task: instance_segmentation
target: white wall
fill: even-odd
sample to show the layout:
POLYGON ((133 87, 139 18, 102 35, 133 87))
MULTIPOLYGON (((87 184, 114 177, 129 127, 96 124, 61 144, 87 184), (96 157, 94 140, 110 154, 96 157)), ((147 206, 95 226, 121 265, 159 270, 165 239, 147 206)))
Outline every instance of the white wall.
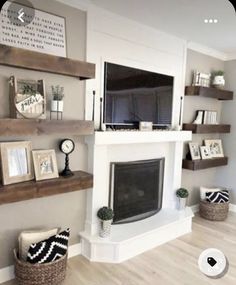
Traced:
POLYGON ((96 120, 97 126, 99 121, 99 97, 103 95, 103 66, 104 61, 108 61, 138 68, 175 76, 175 82, 174 95, 175 97, 173 111, 173 125, 178 124, 180 104, 179 98, 183 95, 184 88, 185 68, 185 57, 186 45, 185 41, 158 31, 101 9, 92 5, 88 11, 87 50, 87 60, 96 63, 96 80, 87 82, 86 118, 91 118, 92 102, 92 91, 94 88, 97 92, 96 105, 96 120))
POLYGON ((236 110, 236 100, 235 96, 236 92, 236 60, 225 63, 225 71, 226 85, 226 89, 234 91, 234 101, 228 101, 224 102, 222 109, 222 120, 228 122, 231 126, 231 133, 228 135, 221 135, 223 142, 224 151, 225 155, 229 157, 229 162, 228 166, 222 167, 221 169, 217 169, 216 176, 216 180, 219 185, 223 187, 226 187, 232 190, 231 193, 231 203, 236 204, 236 178, 235 180, 236 175, 235 170, 236 172, 236 122, 235 118, 236 110))

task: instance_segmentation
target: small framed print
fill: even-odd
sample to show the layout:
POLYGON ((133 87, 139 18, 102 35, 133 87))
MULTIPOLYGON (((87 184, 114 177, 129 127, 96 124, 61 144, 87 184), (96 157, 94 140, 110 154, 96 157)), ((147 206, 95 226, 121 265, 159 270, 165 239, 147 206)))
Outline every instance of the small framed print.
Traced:
POLYGON ((11 184, 16 183, 32 180, 34 179, 33 167, 32 158, 31 154, 32 146, 31 142, 27 141, 12 142, 1 143, 1 149, 2 171, 2 179, 3 185, 7 185, 11 184))
POLYGON ((209 147, 212 158, 217 158, 224 157, 223 149, 222 144, 222 140, 218 139, 214 139, 216 140, 205 140, 205 146, 209 147))
POLYGON ((57 163, 56 159, 55 150, 35 150, 31 152, 33 153, 33 159, 35 172, 35 176, 37 181, 49 179, 57 178, 59 177, 57 163))
POLYGON ((200 144, 191 142, 190 144, 189 142, 189 147, 192 160, 200 160, 201 158, 199 145, 200 144))
POLYGON ((209 147, 205 146, 201 146, 200 148, 201 156, 204 161, 204 159, 208 159, 212 158, 212 157, 209 147))

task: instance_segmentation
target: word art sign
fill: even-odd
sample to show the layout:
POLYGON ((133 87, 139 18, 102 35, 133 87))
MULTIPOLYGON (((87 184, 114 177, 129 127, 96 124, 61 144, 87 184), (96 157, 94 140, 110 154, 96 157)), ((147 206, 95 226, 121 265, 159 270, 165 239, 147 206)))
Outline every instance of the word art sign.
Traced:
POLYGON ((30 80, 18 79, 13 76, 11 76, 9 80, 10 104, 9 103, 10 109, 10 114, 11 118, 16 118, 18 119, 22 118, 33 119, 46 119, 46 99, 45 84, 43 80, 30 80))
POLYGON ((29 97, 23 100, 22 101, 15 104, 18 111, 18 112, 22 113, 26 113, 24 112, 31 110, 42 103, 44 99, 43 98, 41 94, 37 93, 37 94, 29 96, 29 97))
POLYGON ((2 8, 0 15, 0 43, 6 45, 35 51, 59 56, 66 57, 66 39, 65 22, 65 18, 58 16, 39 10, 31 8, 15 3, 13 9, 10 1, 6 1, 6 2, 2 8), (17 12, 21 10, 22 20, 29 18, 34 14, 32 21, 27 25, 23 25, 17 24, 15 20, 19 16, 17 12))

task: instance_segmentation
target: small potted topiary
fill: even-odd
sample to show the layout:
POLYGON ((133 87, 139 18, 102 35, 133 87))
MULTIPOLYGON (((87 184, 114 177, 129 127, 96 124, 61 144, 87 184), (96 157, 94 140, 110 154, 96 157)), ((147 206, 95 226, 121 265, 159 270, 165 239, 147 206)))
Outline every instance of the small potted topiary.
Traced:
POLYGON ((213 84, 212 82, 213 86, 215 86, 217 88, 223 88, 225 86, 224 71, 219 70, 219 71, 214 72, 212 73, 213 79, 213 84))
POLYGON ((176 191, 176 195, 179 199, 179 210, 181 210, 185 209, 187 201, 187 199, 189 195, 189 194, 188 190, 184 188, 181 188, 176 191))
POLYGON ((100 237, 105 238, 109 236, 111 231, 111 226, 112 220, 114 216, 113 210, 110 208, 105 206, 101 208, 100 208, 97 213, 97 217, 99 218, 101 223, 99 224, 101 225, 99 235, 100 237))

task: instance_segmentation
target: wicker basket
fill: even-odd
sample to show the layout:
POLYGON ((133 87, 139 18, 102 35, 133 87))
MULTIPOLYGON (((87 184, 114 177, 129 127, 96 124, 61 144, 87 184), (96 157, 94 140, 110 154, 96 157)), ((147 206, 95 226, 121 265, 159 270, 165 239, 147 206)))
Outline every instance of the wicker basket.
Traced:
POLYGON ((15 271, 16 279, 19 285, 57 285, 61 284, 64 280, 66 275, 67 259, 67 254, 60 259, 53 262, 42 264, 32 264, 19 260, 17 254, 16 250, 14 250, 15 267, 15 271))
POLYGON ((227 218, 229 210, 229 203, 219 203, 221 204, 214 203, 210 203, 206 201, 201 201, 200 204, 200 208, 199 210, 200 216, 206 219, 213 221, 223 221, 227 218))

